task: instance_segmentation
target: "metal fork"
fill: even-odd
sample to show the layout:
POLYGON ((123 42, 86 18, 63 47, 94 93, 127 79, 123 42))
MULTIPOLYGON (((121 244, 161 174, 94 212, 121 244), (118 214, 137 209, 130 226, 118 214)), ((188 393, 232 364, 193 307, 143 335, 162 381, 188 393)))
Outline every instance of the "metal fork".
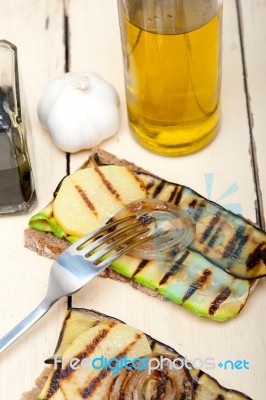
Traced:
POLYGON ((54 262, 51 268, 47 293, 40 305, 35 309, 23 320, 14 328, 0 340, 0 353, 16 340, 44 315, 60 298, 70 295, 76 292, 118 258, 127 253, 135 247, 153 238, 153 235, 147 235, 150 230, 148 227, 143 227, 143 222, 137 219, 135 215, 131 215, 119 220, 111 222, 78 240, 61 254, 57 258, 54 262), (133 239, 141 235, 145 235, 135 242, 129 243, 133 239), (119 248, 119 246, 127 244, 123 249, 119 248))

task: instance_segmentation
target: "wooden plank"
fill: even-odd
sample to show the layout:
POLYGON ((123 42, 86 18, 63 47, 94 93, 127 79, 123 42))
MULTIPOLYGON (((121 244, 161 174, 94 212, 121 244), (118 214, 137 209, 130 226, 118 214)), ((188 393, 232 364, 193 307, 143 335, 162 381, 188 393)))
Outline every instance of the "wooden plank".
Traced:
MULTIPOLYGON (((239 35, 236 4, 235 0, 224 1, 224 37, 222 100, 222 128, 216 140, 203 150, 193 155, 177 158, 168 158, 150 153, 136 143, 131 136, 127 123, 124 90, 122 58, 119 29, 115 0, 103 1, 70 0, 69 5, 70 51, 70 69, 74 71, 91 70, 100 74, 115 86, 119 93, 121 101, 121 126, 117 135, 102 144, 103 148, 131 161, 161 176, 173 181, 188 185, 204 195, 210 195, 213 200, 220 200, 221 204, 237 203, 246 217, 256 221, 256 197, 251 166, 249 129, 239 35), (205 182, 208 177, 214 177, 213 186, 205 182), (222 197, 231 188, 235 188, 229 195, 222 197)), ((125 285, 107 280, 103 281, 99 278, 89 284, 72 299, 75 306, 94 308, 122 319, 174 347, 190 359, 215 357, 216 368, 210 373, 226 386, 240 390, 259 400, 264 399, 263 387, 265 358, 263 352, 257 352, 256 348, 265 348, 265 339, 262 333, 266 327, 262 306, 264 293, 261 283, 238 318, 226 324, 216 324, 210 321, 202 320, 179 307, 150 298, 137 292, 125 285), (217 367, 218 362, 230 359, 234 360, 246 358, 252 366, 250 370, 230 371, 217 367)), ((71 169, 75 171, 84 161, 87 155, 85 151, 71 157, 71 169)))
MULTIPOLYGON (((116 86, 120 94, 122 123, 118 135, 104 143, 104 148, 147 168, 169 179, 189 185, 203 194, 207 194, 205 173, 214 173, 215 179, 211 197, 215 200, 236 181, 239 189, 224 201, 241 203, 244 215, 255 220, 254 203, 256 199, 250 166, 249 145, 249 134, 245 93, 243 81, 237 17, 234 0, 225 1, 224 32, 223 126, 217 139, 206 149, 188 157, 171 159, 152 154, 137 145, 130 135, 126 120, 120 41, 115 0, 103 1, 71 0, 69 6, 70 46, 70 66, 72 70, 90 69, 101 74, 116 86)), ((227 371, 217 368, 210 372, 225 385, 244 391, 252 397, 260 400, 264 399, 263 387, 265 358, 261 349, 265 349, 265 312, 263 306, 264 287, 260 285, 239 317, 235 321, 222 325, 202 320, 179 307, 150 298, 124 285, 99 278, 92 282, 74 297, 74 306, 94 308, 118 317, 169 344, 191 359, 213 357, 217 363, 229 359, 247 359, 252 367, 249 371, 227 371)), ((64 68, 63 23, 63 2, 25 0, 20 2, 0 0, 2 34, 19 46, 25 89, 29 103, 34 135, 29 141, 32 145, 32 156, 40 206, 48 201, 56 184, 65 173, 65 160, 63 154, 55 150, 48 136, 40 126, 35 115, 36 104, 42 89, 50 78, 62 73, 64 68)), ((23 244, 22 232, 27 222, 28 216, 0 218, 1 257, 0 330, 1 336, 34 307, 45 292, 50 261, 42 258, 22 248, 23 244)), ((43 359, 47 357, 55 344, 62 315, 62 307, 56 307, 31 332, 1 357, 1 378, 5 385, 0 385, 0 398, 18 398, 22 391, 31 387, 42 366, 43 359)), ((71 157, 71 169, 78 167, 86 157, 86 151, 71 157)))
POLYGON ((243 53, 246 69, 246 80, 248 99, 248 104, 251 122, 251 131, 254 144, 254 156, 256 164, 258 177, 258 183, 260 191, 260 208, 262 223, 265 230, 266 208, 265 204, 266 192, 266 160, 265 156, 266 142, 265 128, 266 124, 266 116, 264 110, 266 87, 266 77, 265 73, 266 59, 266 55, 263 50, 265 46, 266 36, 265 26, 266 20, 266 5, 265 1, 255 0, 247 1, 239 0, 240 10, 240 22, 243 39, 244 55, 243 53))
MULTIPOLYGON (((26 0, 22 1, 10 0, 0 0, 1 18, 1 38, 6 39, 17 45, 19 53, 20 73, 32 128, 28 132, 28 140, 38 198, 38 203, 29 215, 0 217, 0 241, 1 245, 0 278, 1 285, 0 298, 0 338, 4 335, 38 305, 46 291, 51 260, 40 257, 23 247, 23 232, 31 215, 48 202, 57 183, 65 173, 66 167, 66 161, 65 154, 57 150, 47 134, 38 121, 36 113, 37 102, 45 86, 51 78, 63 73, 64 69, 63 16, 63 2, 26 0)), ((44 366, 43 361, 49 354, 55 345, 56 337, 65 308, 65 300, 45 316, 43 320, 1 356, 1 375, 0 398, 19 399, 22 392, 31 388, 34 384, 35 377, 41 372, 44 366)))

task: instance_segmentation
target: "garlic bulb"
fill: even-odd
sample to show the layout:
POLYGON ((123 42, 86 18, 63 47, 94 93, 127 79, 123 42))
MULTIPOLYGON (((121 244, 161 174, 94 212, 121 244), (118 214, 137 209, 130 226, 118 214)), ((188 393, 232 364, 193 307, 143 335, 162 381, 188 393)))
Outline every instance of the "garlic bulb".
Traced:
POLYGON ((66 152, 74 152, 96 146, 102 141, 116 133, 119 125, 119 97, 114 87, 98 75, 90 72, 84 72, 82 73, 68 73, 51 81, 46 88, 38 104, 38 115, 41 122, 49 131, 57 147, 66 152))

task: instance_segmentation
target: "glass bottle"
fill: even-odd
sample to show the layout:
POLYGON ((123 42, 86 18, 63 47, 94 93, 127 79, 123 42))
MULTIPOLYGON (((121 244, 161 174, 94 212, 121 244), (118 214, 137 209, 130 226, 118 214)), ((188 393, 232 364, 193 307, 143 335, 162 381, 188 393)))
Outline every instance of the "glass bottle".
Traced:
POLYGON ((16 45, 4 40, 0 40, 0 57, 1 61, 0 68, 0 214, 19 213, 24 213, 28 211, 32 205, 35 199, 35 192, 31 167, 27 146, 25 134, 26 129, 22 107, 19 83, 17 52, 16 45))
POLYGON ((142 145, 157 153, 171 156, 182 155, 194 152, 207 145, 218 133, 220 117, 221 48, 222 12, 222 0, 118 0, 118 5, 124 62, 124 69, 127 107, 130 126, 135 137, 142 145))

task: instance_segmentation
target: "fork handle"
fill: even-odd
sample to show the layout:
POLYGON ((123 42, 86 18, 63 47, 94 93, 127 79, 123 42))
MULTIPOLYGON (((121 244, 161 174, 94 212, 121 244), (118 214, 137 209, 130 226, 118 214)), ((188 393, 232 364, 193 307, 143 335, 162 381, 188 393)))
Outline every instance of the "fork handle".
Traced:
POLYGON ((24 319, 8 333, 2 338, 0 340, 0 353, 2 352, 8 347, 24 333, 44 315, 52 306, 54 304, 56 300, 52 300, 47 297, 45 297, 38 307, 37 307, 24 319))

